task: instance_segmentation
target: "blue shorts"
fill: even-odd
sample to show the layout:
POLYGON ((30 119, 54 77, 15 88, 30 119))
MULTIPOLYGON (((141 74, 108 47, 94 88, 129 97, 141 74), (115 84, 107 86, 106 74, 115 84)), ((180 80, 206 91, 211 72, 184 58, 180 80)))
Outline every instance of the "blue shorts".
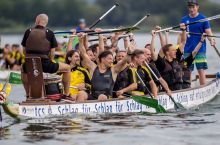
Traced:
MULTIPOLYGON (((205 53, 198 53, 196 56, 194 62, 193 60, 193 64, 188 68, 192 71, 194 70, 194 65, 196 65, 197 70, 203 69, 204 70, 208 69, 208 67, 206 55, 205 53)), ((184 58, 185 58, 191 54, 187 53, 185 55, 184 53, 184 58)))

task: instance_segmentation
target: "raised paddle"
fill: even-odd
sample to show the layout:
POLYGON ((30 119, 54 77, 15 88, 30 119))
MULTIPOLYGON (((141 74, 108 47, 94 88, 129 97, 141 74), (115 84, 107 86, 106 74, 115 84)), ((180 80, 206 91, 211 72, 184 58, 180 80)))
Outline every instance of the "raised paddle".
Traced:
MULTIPOLYGON (((174 104, 175 111, 176 110, 181 109, 182 110, 186 110, 183 106, 183 105, 175 101, 173 97, 172 96, 167 94, 170 98, 174 104)), ((160 83, 159 79, 152 69, 150 67, 146 61, 144 62, 147 67, 156 79, 160 84, 165 91, 165 88, 161 82, 160 83)))
MULTIPOLYGON (((194 35, 199 35, 200 36, 205 35, 203 36, 209 37, 220 38, 220 36, 214 35, 210 35, 203 33, 205 34, 201 33, 198 33, 186 31, 187 34, 194 35)), ((178 33, 182 33, 182 31, 170 30, 165 31, 167 32, 178 33)))
MULTIPOLYGON (((116 3, 106 12, 97 20, 89 27, 90 30, 80 30, 75 32, 77 33, 81 33, 81 32, 85 33, 94 32, 94 30, 91 30, 94 26, 95 26, 104 18, 112 11, 118 6, 120 5, 116 3)), ((74 32, 70 31, 55 31, 54 34, 71 34, 74 32)))
MULTIPOLYGON (((140 19, 137 23, 136 23, 131 27, 136 27, 151 15, 149 14, 146 15, 140 19)), ((100 39, 90 39, 89 42, 94 41, 98 41, 100 39)), ((110 37, 112 36, 108 37, 106 38, 108 39, 112 38, 110 37)), ((119 36, 119 40, 122 38, 124 37, 122 37, 120 38, 119 36)), ((130 32, 128 31, 127 31, 126 34, 130 32)))
MULTIPOLYGON (((200 20, 188 23, 185 23, 186 26, 195 24, 203 22, 210 21, 217 19, 219 19, 220 18, 220 14, 213 16, 207 18, 201 19, 200 20)), ((156 31, 156 33, 160 32, 167 31, 174 29, 181 28, 179 27, 181 26, 177 25, 175 26, 174 26, 163 29, 156 31)))
MULTIPOLYGON (((125 31, 130 31, 139 30, 139 28, 137 27, 126 27, 126 28, 112 29, 104 29, 103 31, 97 32, 92 32, 86 33, 89 35, 103 34, 110 33, 118 32, 125 31)), ((70 37, 74 37, 77 35, 65 35, 62 37, 66 38, 70 37)))
POLYGON ((105 13, 97 20, 88 28, 91 29, 95 26, 105 17, 118 6, 120 5, 117 3, 116 3, 105 13))
MULTIPOLYGON (((155 99, 154 98, 150 91, 140 76, 136 70, 135 73, 136 73, 138 78, 141 82, 144 87, 146 88, 147 92, 151 98, 151 99, 155 99)), ((137 97, 139 96, 135 96, 134 99, 135 101, 135 98, 137 102, 140 101, 141 103, 141 100, 144 104, 144 100, 145 100, 146 103, 148 99, 146 99, 147 97, 139 98, 142 96, 137 97), (146 98, 144 99, 142 98, 146 98)), ((165 110, 157 101, 157 109, 156 109, 158 113, 161 112, 159 113, 164 113, 164 109, 165 110)))

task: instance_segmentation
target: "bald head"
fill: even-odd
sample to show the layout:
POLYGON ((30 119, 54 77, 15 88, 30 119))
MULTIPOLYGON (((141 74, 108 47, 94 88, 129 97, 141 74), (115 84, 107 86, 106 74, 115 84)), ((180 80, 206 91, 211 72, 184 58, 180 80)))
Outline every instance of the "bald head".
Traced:
POLYGON ((38 25, 40 25, 46 27, 46 26, 48 23, 48 16, 45 14, 39 14, 36 18, 35 24, 38 25))

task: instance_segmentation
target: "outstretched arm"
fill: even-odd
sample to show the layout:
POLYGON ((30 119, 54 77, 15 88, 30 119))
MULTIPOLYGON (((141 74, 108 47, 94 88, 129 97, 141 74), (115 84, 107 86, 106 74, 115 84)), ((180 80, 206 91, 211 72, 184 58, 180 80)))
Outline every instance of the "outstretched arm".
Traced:
POLYGON ((96 67, 96 64, 90 60, 85 48, 84 43, 85 34, 81 33, 78 34, 79 42, 79 47, 80 55, 81 55, 83 59, 83 63, 84 67, 89 69, 90 74, 92 74, 96 67))
POLYGON ((182 32, 180 36, 180 41, 178 45, 179 45, 179 48, 182 53, 184 53, 184 48, 186 43, 187 37, 186 31, 186 27, 184 23, 181 23, 180 26, 180 30, 181 28, 182 32))
POLYGON ((155 51, 155 43, 156 35, 155 30, 152 30, 152 34, 151 32, 152 36, 150 48, 151 48, 150 51, 151 49, 151 54, 153 61, 156 61, 158 56, 155 51))

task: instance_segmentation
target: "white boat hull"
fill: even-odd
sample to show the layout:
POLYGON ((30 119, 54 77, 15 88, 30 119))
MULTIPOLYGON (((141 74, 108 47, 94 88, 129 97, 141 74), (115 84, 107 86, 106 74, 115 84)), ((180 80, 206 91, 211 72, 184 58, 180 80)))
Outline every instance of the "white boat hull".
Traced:
MULTIPOLYGON (((120 100, 116 100, 100 102, 76 103, 70 103, 50 105, 19 105, 18 111, 18 115, 20 116, 34 118, 43 118, 53 116, 60 116, 70 114, 95 114, 116 113, 141 112, 145 112, 156 113, 155 109, 149 107, 138 103, 136 102, 132 99, 128 98, 129 99, 120 100)), ((184 107, 188 108, 195 107, 199 105, 203 104, 211 100, 220 92, 220 88, 219 79, 214 79, 214 80, 210 82, 206 85, 202 87, 200 87, 174 92, 172 96, 177 102, 181 103, 184 107)), ((165 94, 160 94, 159 97, 159 104, 163 106, 166 110, 169 110, 174 109, 174 105, 170 98, 165 94)))

